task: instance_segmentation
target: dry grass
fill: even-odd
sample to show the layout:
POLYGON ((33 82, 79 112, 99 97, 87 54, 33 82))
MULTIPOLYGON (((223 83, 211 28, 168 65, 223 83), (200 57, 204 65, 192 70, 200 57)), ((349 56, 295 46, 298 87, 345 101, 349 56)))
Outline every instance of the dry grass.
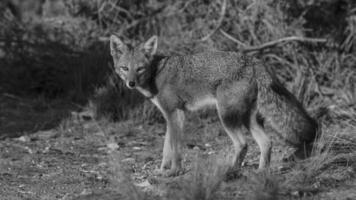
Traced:
POLYGON ((217 193, 219 189, 221 184, 225 178, 225 174, 227 171, 227 157, 224 156, 220 157, 217 156, 208 158, 207 156, 203 157, 197 155, 193 163, 192 171, 188 173, 189 177, 178 182, 178 187, 169 189, 167 197, 169 199, 178 199, 191 200, 195 199, 204 200, 216 199, 219 198, 217 193))
POLYGON ((148 198, 144 196, 146 195, 140 191, 139 190, 133 183, 132 179, 129 175, 128 170, 123 167, 120 163, 121 162, 121 158, 119 154, 114 152, 110 156, 109 161, 109 165, 111 169, 112 174, 111 181, 115 187, 116 186, 119 193, 123 195, 123 198, 129 200, 143 200, 148 198))
MULTIPOLYGON (((253 172, 245 171, 242 176, 233 182, 224 182, 224 176, 226 169, 222 164, 221 159, 207 158, 199 158, 194 161, 193 169, 188 177, 176 180, 174 186, 168 187, 161 198, 164 199, 182 199, 186 200, 195 199, 201 199, 203 200, 224 198, 231 199, 230 192, 238 194, 239 199, 252 199, 257 200, 295 198, 307 199, 313 196, 318 197, 318 194, 327 188, 334 187, 344 181, 354 177, 355 163, 356 154, 354 150, 346 153, 333 153, 331 146, 337 144, 335 141, 329 141, 323 144, 329 147, 321 152, 315 152, 312 157, 304 161, 298 162, 290 171, 282 173, 267 170, 267 171, 257 173, 253 172)), ((143 194, 129 182, 129 179, 125 178, 125 182, 120 182, 118 186, 119 190, 131 195, 129 199, 137 199, 138 196, 143 194)), ((121 180, 128 174, 121 174, 122 169, 116 168, 116 173, 118 173, 117 179, 121 180)))

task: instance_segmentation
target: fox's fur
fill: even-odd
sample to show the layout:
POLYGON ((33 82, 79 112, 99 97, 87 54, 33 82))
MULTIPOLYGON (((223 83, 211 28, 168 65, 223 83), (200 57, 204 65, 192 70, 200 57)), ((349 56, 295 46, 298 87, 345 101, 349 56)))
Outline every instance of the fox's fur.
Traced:
POLYGON ((168 57, 155 55, 157 47, 157 37, 153 36, 146 42, 135 47, 124 44, 117 36, 113 35, 110 40, 111 52, 114 62, 114 67, 116 72, 131 90, 135 88, 154 103, 162 113, 167 123, 167 127, 163 151, 163 158, 160 168, 161 172, 168 168, 167 175, 176 175, 181 170, 181 158, 184 115, 185 110, 196 110, 208 105, 216 107, 221 121, 224 128, 232 140, 235 150, 234 159, 231 167, 235 168, 240 166, 245 156, 247 149, 247 145, 242 128, 246 127, 259 145, 261 152, 259 170, 269 166, 272 144, 270 137, 264 132, 264 123, 270 123, 284 140, 298 148, 295 155, 300 157, 309 153, 316 136, 317 124, 308 114, 296 98, 288 90, 284 88, 272 74, 268 72, 263 64, 256 59, 236 52, 206 52, 198 54, 181 56, 172 56, 168 57))

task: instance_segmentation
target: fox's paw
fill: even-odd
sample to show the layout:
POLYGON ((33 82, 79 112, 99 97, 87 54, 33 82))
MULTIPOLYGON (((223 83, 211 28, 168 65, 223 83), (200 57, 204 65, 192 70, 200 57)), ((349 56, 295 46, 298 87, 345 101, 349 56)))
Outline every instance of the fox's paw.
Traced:
POLYGON ((162 169, 158 169, 154 170, 153 175, 157 176, 168 177, 173 177, 178 176, 184 174, 184 170, 182 169, 177 168, 173 168, 171 169, 166 169, 168 170, 162 169))
POLYGON ((152 172, 152 175, 157 176, 162 176, 163 175, 165 170, 163 170, 159 168, 158 170, 158 168, 156 169, 152 172))
POLYGON ((175 169, 170 169, 165 171, 164 174, 165 172, 164 176, 169 177, 173 177, 177 176, 182 175, 184 174, 184 170, 182 169, 177 168, 175 169))

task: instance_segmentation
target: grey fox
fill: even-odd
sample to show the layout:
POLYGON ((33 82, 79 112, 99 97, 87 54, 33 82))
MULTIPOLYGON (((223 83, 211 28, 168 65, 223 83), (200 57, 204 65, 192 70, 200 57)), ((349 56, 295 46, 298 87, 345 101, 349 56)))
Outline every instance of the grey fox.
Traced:
POLYGON ((113 58, 115 71, 130 89, 136 89, 155 104, 162 113, 167 123, 166 133, 163 150, 163 156, 160 170, 167 175, 176 175, 180 173, 184 115, 185 110, 196 110, 205 106, 212 105, 216 107, 221 122, 225 130, 233 142, 235 152, 230 169, 239 168, 247 152, 247 144, 242 130, 243 126, 247 128, 258 144, 261 152, 259 164, 259 170, 269 166, 272 144, 271 140, 264 130, 264 123, 268 123, 290 144, 296 147, 295 156, 300 157, 309 153, 316 137, 317 123, 310 117, 302 106, 292 94, 280 84, 276 78, 267 70, 263 64, 256 59, 236 52, 206 52, 192 55, 178 56, 162 56, 156 55, 158 36, 152 37, 144 43, 133 47, 123 43, 117 36, 112 35, 110 39, 111 54, 113 58))

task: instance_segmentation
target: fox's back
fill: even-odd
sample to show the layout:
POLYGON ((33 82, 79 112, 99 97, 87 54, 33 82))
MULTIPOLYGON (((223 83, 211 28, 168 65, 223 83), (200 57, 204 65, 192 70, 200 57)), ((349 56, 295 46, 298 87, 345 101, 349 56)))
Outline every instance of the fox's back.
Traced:
MULTIPOLYGON (((241 84, 247 84, 252 86, 248 87, 253 91, 257 90, 256 78, 254 78, 256 65, 251 58, 235 52, 204 52, 204 53, 182 56, 173 56, 166 59, 160 68, 162 69, 157 75, 155 79, 158 90, 164 93, 169 93, 172 97, 172 99, 177 99, 176 105, 177 104, 182 106, 179 107, 190 110, 195 110, 209 105, 213 106, 216 105, 217 92, 227 93, 238 93, 241 84)), ((251 92, 251 99, 253 95, 258 95, 251 92)))
POLYGON ((178 90, 194 90, 194 93, 210 92, 214 92, 215 89, 222 84, 245 80, 250 80, 254 75, 254 64, 251 58, 248 57, 235 52, 206 52, 198 54, 181 56, 173 56, 168 59, 163 67, 162 71, 157 78, 162 84, 158 83, 157 86, 169 84, 173 87, 177 87, 178 90))

